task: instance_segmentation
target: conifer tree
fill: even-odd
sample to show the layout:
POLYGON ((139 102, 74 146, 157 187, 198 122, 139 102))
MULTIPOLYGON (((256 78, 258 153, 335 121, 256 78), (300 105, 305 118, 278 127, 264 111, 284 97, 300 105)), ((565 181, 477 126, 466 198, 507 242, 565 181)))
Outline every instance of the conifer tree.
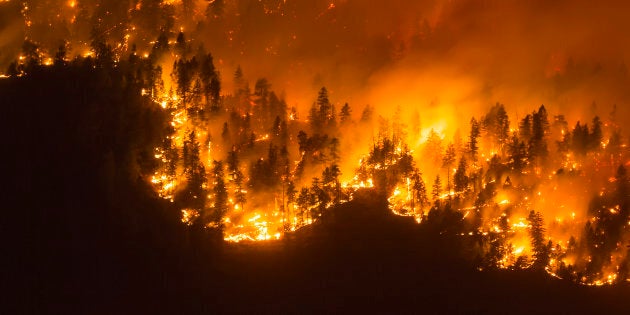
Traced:
POLYGON ((351 115, 352 111, 348 103, 346 102, 341 109, 340 112, 339 116, 341 125, 345 125, 352 121, 351 120, 351 115))
POLYGON ((545 232, 544 224, 544 220, 542 214, 533 210, 531 210, 527 218, 530 225, 530 236, 531 244, 533 249, 534 265, 535 268, 544 268, 548 264, 549 260, 549 249, 546 243, 544 234, 545 232))
POLYGON ((441 194, 441 181, 439 175, 437 175, 434 181, 432 188, 432 197, 434 202, 440 201, 439 200, 439 198, 441 194))
POLYGON ((477 120, 473 117, 470 122, 471 128, 469 136, 468 148, 472 159, 473 161, 477 161, 477 157, 479 148, 478 139, 480 135, 480 126, 477 120))
POLYGON ((469 183, 469 179, 467 175, 467 163, 465 157, 462 156, 459 163, 455 173, 454 176, 454 185, 455 191, 460 193, 466 191, 468 187, 469 183))
POLYGON ((223 219, 227 213, 228 209, 228 194, 226 186, 224 181, 224 177, 223 162, 214 160, 213 163, 213 169, 212 171, 214 184, 213 191, 213 199, 214 205, 212 211, 213 211, 211 221, 213 223, 221 229, 223 229, 223 219))

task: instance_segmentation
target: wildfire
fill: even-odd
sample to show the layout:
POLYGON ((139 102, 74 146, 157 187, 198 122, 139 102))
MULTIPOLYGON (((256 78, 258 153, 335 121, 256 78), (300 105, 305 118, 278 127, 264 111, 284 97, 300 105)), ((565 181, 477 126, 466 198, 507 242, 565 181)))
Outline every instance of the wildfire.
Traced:
MULTIPOLYGON (((61 64, 82 63, 97 69, 100 61, 109 57, 121 75, 117 80, 134 80, 140 95, 168 118, 161 142, 154 145, 152 170, 143 175, 158 195, 178 211, 182 224, 219 231, 226 242, 262 242, 282 239, 286 234, 325 220, 331 209, 355 198, 364 192, 387 201, 389 212, 427 226, 437 226, 439 235, 451 233, 469 244, 477 257, 483 257, 483 268, 516 269, 539 268, 553 277, 593 286, 609 285, 630 280, 630 240, 629 179, 630 155, 615 111, 587 120, 569 122, 564 114, 541 106, 530 113, 521 111, 522 104, 496 104, 470 118, 460 112, 438 109, 448 102, 464 108, 471 97, 465 83, 435 93, 427 90, 444 83, 422 82, 429 87, 419 90, 433 99, 428 107, 416 107, 417 100, 391 96, 387 85, 385 99, 374 91, 382 109, 398 102, 421 113, 397 112, 392 116, 366 107, 359 121, 353 120, 350 105, 332 102, 324 87, 315 98, 296 88, 289 103, 266 79, 248 82, 241 69, 226 75, 235 60, 224 59, 226 51, 246 57, 255 49, 273 60, 287 58, 295 49, 308 51, 308 33, 296 30, 256 39, 250 50, 245 34, 254 33, 244 25, 220 27, 232 20, 247 20, 240 9, 255 11, 255 6, 227 4, 222 1, 139 1, 116 12, 106 3, 90 8, 78 0, 66 0, 42 15, 42 6, 31 1, 18 3, 23 19, 24 44, 13 65, 0 79, 26 76, 31 65, 49 71, 61 64), (213 57, 191 34, 206 33, 206 27, 214 28, 231 50, 221 50, 213 57), (58 50, 45 41, 64 35, 70 36, 58 50), (308 97, 311 109, 299 108, 308 97), (162 31, 159 37, 146 29, 162 31), (282 38, 291 38, 287 45, 282 38)), ((411 46, 424 47, 433 30, 429 27, 420 34, 397 30, 379 38, 402 51, 394 53, 397 67, 417 58, 401 58, 411 46), (408 33, 410 40, 390 41, 400 33, 408 33)), ((352 23, 344 23, 345 1, 327 1, 312 16, 324 29, 329 19, 331 25, 344 25, 344 33, 352 34, 352 23)), ((299 20, 299 11, 283 1, 259 3, 265 18, 278 17, 277 26, 289 19, 299 20)), ((602 74, 607 71, 586 71, 588 66, 571 61, 571 67, 553 62, 554 84, 563 88, 571 86, 564 75, 571 71, 602 74)), ((334 51, 333 56, 347 56, 336 37, 331 47, 320 46, 317 51, 334 51)), ((382 71, 371 72, 366 82, 379 82, 373 72, 397 84, 408 78, 391 80, 384 65, 382 71)), ((288 64, 292 76, 312 67, 301 60, 288 64)), ((337 74, 317 73, 315 81, 324 82, 337 74)), ((284 79, 291 88, 298 86, 295 79, 284 79)), ((483 93, 500 97, 488 86, 483 93)), ((357 48, 362 53, 372 49, 368 46, 357 48)), ((313 40, 318 46, 328 41, 313 40)), ((603 62, 598 68, 611 68, 603 62)))
MULTIPOLYGON (((109 27, 106 32, 120 31, 119 39, 111 44, 112 61, 117 67, 126 52, 131 60, 151 66, 133 71, 152 78, 140 80, 140 96, 150 101, 168 117, 169 130, 152 154, 158 167, 147 178, 159 195, 181 210, 181 221, 185 224, 220 230, 226 242, 279 240, 286 234, 322 220, 332 208, 353 199, 359 190, 368 190, 386 197, 390 212, 427 225, 446 225, 439 233, 452 233, 475 242, 486 265, 504 269, 543 268, 552 276, 591 285, 611 284, 628 280, 630 255, 626 248, 630 238, 630 219, 625 204, 629 188, 625 167, 630 166, 627 144, 613 136, 620 131, 614 123, 596 118, 589 125, 577 123, 572 130, 561 114, 550 118, 544 106, 512 123, 503 104, 494 105, 484 116, 471 118, 468 132, 459 134, 451 119, 433 116, 422 129, 419 121, 409 121, 398 111, 391 120, 381 117, 370 143, 348 150, 349 136, 357 130, 373 128, 370 122, 353 122, 349 107, 339 112, 323 87, 308 114, 301 115, 270 89, 271 84, 264 79, 257 80, 252 91, 239 72, 235 73, 236 88, 233 95, 221 90, 221 77, 211 55, 200 50, 193 52, 184 34, 184 25, 173 25, 173 29, 182 32, 176 41, 174 33, 158 40, 146 39, 148 45, 130 53, 130 47, 141 35, 135 22, 109 27), (344 158, 360 156, 352 168, 344 158)), ((29 63, 47 66, 71 61, 62 48, 58 56, 34 44, 17 57, 15 71, 0 77, 23 76, 29 63)), ((101 52, 81 41, 73 53, 93 61, 102 57, 101 52)), ((80 4, 73 0, 65 2, 65 11, 72 11, 74 24, 80 4)), ((277 43, 265 43, 262 49, 273 55, 282 53, 277 43)), ((25 3, 22 12, 29 27, 32 8, 25 3)), ((265 14, 284 13, 282 8, 265 6, 265 14)), ((322 14, 333 14, 338 4, 330 3, 322 14)), ((138 3, 129 12, 144 10, 144 4, 138 3)), ((238 38, 238 31, 229 31, 229 38, 238 38)), ((178 4, 182 1, 162 1, 163 5, 178 4)))
MULTIPOLYGON (((150 178, 160 196, 177 203, 183 193, 188 194, 191 205, 202 197, 189 187, 195 176, 208 179, 198 186, 208 196, 205 208, 182 208, 182 223, 191 224, 203 217, 223 218, 206 224, 208 228, 221 229, 225 242, 251 242, 277 240, 289 233, 320 220, 330 208, 352 199, 357 189, 385 190, 390 210, 396 215, 412 217, 419 224, 431 224, 433 218, 448 210, 458 214, 458 223, 471 228, 458 233, 465 238, 482 238, 490 265, 502 269, 544 268, 551 276, 559 278, 577 278, 576 270, 594 262, 590 257, 586 260, 578 250, 576 239, 583 236, 581 226, 598 226, 603 215, 617 217, 622 211, 619 204, 606 206, 597 215, 585 216, 576 214, 585 195, 564 187, 577 180, 564 174, 580 174, 596 165, 602 166, 596 156, 577 157, 569 152, 560 159, 561 169, 550 171, 534 164, 536 160, 526 163, 509 156, 509 149, 497 150, 501 145, 482 142, 478 152, 462 154, 458 165, 456 149, 450 148, 452 156, 443 155, 440 142, 445 140, 443 125, 436 125, 429 133, 419 133, 417 139, 400 136, 393 125, 394 132, 381 132, 368 154, 360 158, 351 180, 342 182, 331 176, 331 164, 324 164, 326 170, 309 184, 297 178, 307 161, 313 166, 330 153, 327 148, 314 146, 321 138, 298 135, 300 143, 299 159, 268 175, 275 188, 264 192, 256 191, 256 177, 264 175, 264 170, 276 167, 279 151, 274 146, 281 132, 281 123, 276 122, 273 132, 252 132, 240 127, 232 132, 227 122, 220 129, 204 124, 199 111, 187 96, 176 93, 151 92, 147 89, 141 93, 153 98, 156 105, 170 113, 173 133, 164 140, 169 146, 156 148, 155 157, 163 167, 150 178), (238 166, 236 158, 244 148, 250 148, 250 155, 255 156, 266 148, 270 153, 254 159, 248 170, 238 166), (429 171, 436 180, 426 185, 419 165, 436 165, 438 169, 429 171), (197 154, 204 173, 197 175, 190 164, 191 154, 197 154), (507 174, 483 178, 484 172, 490 173, 497 165, 508 169, 507 174), (419 155, 407 147, 407 141, 417 144, 419 155), (227 167, 216 160, 228 153, 227 167), (238 146, 227 141, 240 138, 242 142, 238 146), (172 157, 184 158, 183 163, 172 157)), ((621 281, 619 267, 628 258, 619 242, 612 250, 609 262, 602 264, 600 272, 575 280, 588 285, 604 285, 621 281)), ((240 112, 233 115, 234 119, 245 121, 259 118, 240 112)), ((591 193, 605 199, 610 190, 598 188, 591 193)), ((298 116, 286 114, 286 123, 299 124, 298 116)), ((518 145, 519 129, 511 128, 513 144, 518 145)), ((610 185, 618 185, 618 179, 605 177, 601 182, 610 185)), ((257 109, 259 105, 255 99, 245 101, 246 106, 257 109)), ((601 250, 601 243, 593 243, 592 250, 601 250)), ((625 220, 623 226, 630 226, 630 220, 625 220)), ((605 146, 599 146, 594 150, 604 150, 605 146)))

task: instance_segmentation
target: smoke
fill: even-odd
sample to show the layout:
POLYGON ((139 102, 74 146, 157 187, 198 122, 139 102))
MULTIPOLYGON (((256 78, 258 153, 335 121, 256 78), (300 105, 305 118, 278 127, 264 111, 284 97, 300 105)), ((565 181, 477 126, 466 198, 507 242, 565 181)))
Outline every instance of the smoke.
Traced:
POLYGON ((24 38, 24 22, 20 14, 20 7, 16 2, 0 1, 0 72, 2 72, 11 61, 15 60, 24 38))
MULTIPOLYGON (((483 111, 496 102, 504 103, 512 115, 522 116, 532 107, 545 103, 551 112, 566 112, 570 121, 590 110, 594 101, 599 112, 607 114, 614 103, 625 109, 630 96, 626 63, 630 44, 623 40, 630 23, 624 14, 630 5, 623 1, 544 1, 453 0, 449 1, 360 1, 356 0, 326 1, 267 0, 263 1, 224 0, 211 2, 198 0, 164 1, 158 6, 151 2, 137 0, 121 1, 114 5, 104 1, 27 1, 28 10, 21 15, 33 24, 25 29, 28 36, 42 45, 45 51, 54 51, 61 40, 71 40, 71 47, 84 47, 90 40, 89 24, 99 27, 115 46, 130 32, 128 48, 135 43, 140 51, 148 51, 162 28, 169 30, 173 39, 182 28, 193 47, 202 45, 214 54, 228 92, 233 71, 240 65, 251 80, 266 76, 277 91, 284 91, 288 102, 305 111, 313 100, 313 96, 321 86, 327 86, 332 97, 340 104, 348 102, 357 109, 369 103, 387 115, 399 104, 403 109, 430 111, 424 121, 433 125, 436 116, 450 115, 452 123, 465 124, 469 117, 483 111)), ((5 70, 9 57, 18 50, 24 25, 18 21, 21 5, 14 1, 0 3, 2 56, 0 65, 5 70)))
POLYGON ((465 119, 484 111, 495 102, 505 103, 512 117, 521 116, 543 103, 554 113, 564 112, 570 120, 592 115, 591 106, 594 101, 598 106, 597 110, 607 114, 613 104, 625 108, 629 99, 625 87, 628 81, 625 65, 628 49, 626 42, 618 40, 629 26, 627 20, 619 13, 623 4, 594 6, 588 1, 563 1, 550 3, 546 1, 451 1, 447 5, 436 7, 440 9, 436 23, 425 38, 411 44, 404 57, 380 68, 377 74, 373 75, 367 88, 373 98, 379 98, 386 102, 415 103, 423 108, 437 100, 438 107, 447 107, 446 112, 456 110, 465 119))

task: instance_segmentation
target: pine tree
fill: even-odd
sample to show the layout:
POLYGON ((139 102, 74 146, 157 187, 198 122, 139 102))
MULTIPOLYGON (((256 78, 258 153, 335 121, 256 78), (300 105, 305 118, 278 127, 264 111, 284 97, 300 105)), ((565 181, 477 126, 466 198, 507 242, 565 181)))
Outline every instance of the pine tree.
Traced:
POLYGON ((199 79, 195 79, 190 92, 188 99, 188 116, 192 119, 196 120, 202 117, 202 110, 201 106, 202 92, 201 83, 199 79))
POLYGON ((466 191, 468 188, 469 183, 469 179, 467 175, 467 163, 465 157, 462 157, 459 162, 458 167, 454 175, 454 185, 455 191, 460 193, 466 191))
POLYGON ((510 123, 509 118, 503 104, 498 104, 497 114, 496 119, 495 132, 497 136, 499 142, 502 149, 509 139, 510 135, 510 123))
POLYGON ((432 197, 434 202, 438 202, 441 194, 441 181, 439 175, 437 175, 434 181, 432 188, 432 197))
POLYGON ((530 230, 530 238, 533 250, 534 262, 534 268, 544 268, 548 264, 550 251, 546 243, 544 235, 545 232, 544 221, 542 214, 533 210, 528 214, 528 220, 531 227, 530 230))
POLYGON ((504 146, 508 141, 510 136, 509 133, 509 124, 510 124, 508 116, 503 104, 497 103, 490 110, 488 114, 481 119, 481 122, 484 128, 494 143, 498 145, 500 150, 502 150, 504 146))
POLYGON ((201 214, 199 223, 205 225, 208 221, 208 215, 205 211, 205 202, 207 193, 205 188, 206 178, 205 168, 199 157, 200 151, 200 146, 198 141, 197 141, 195 132, 191 131, 184 143, 184 172, 186 179, 186 187, 176 196, 176 200, 182 204, 186 208, 191 208, 200 212, 201 214))
POLYGON ((518 136, 514 133, 508 147, 508 165, 515 171, 519 173, 524 169, 527 164, 526 157, 527 159, 527 149, 524 143, 520 140, 518 136))
POLYGON ((339 139, 335 137, 333 137, 330 142, 329 147, 329 154, 331 161, 332 164, 336 165, 339 161, 340 158, 339 153, 339 139))
MULTIPOLYGON (((295 185, 293 181, 289 181, 287 185, 286 192, 287 207, 290 211, 291 209, 291 205, 296 202, 296 198, 297 192, 295 185)), ((291 215, 289 212, 289 217, 291 217, 291 215)))
POLYGON ((327 89, 323 86, 318 93, 317 101, 312 106, 309 113, 309 121, 314 132, 320 132, 324 126, 331 127, 334 123, 334 116, 333 107, 329 100, 328 93, 327 89))
POLYGON ((301 189, 297 199, 298 209, 299 207, 298 225, 302 225, 305 220, 308 220, 310 197, 310 193, 308 188, 306 187, 301 188, 301 189))
POLYGON ((323 121, 327 121, 331 113, 331 108, 332 110, 331 104, 329 100, 328 93, 327 89, 323 86, 318 93, 317 101, 318 111, 319 109, 320 119, 323 121))
MULTIPOLYGON (((177 169, 177 165, 179 161, 179 156, 177 148, 173 142, 171 138, 165 138, 163 145, 164 149, 164 154, 167 161, 166 169, 166 173, 170 178, 174 180, 176 173, 177 169)), ((172 189, 175 187, 171 188, 172 189)))
POLYGON ((450 143, 447 147, 444 155, 442 161, 442 168, 446 169, 447 183, 447 189, 450 193, 451 190, 451 186, 450 179, 451 170, 456 160, 456 150, 454 144, 450 143))
POLYGON ((266 119, 268 115, 269 111, 269 99, 271 91, 271 85, 266 78, 261 78, 256 81, 254 89, 254 101, 255 105, 253 117, 259 120, 260 126, 267 126, 266 119))
POLYGON ((549 124, 545 107, 542 105, 537 112, 532 113, 532 132, 531 137, 529 141, 529 150, 528 150, 530 162, 544 162, 544 161, 548 155, 548 150, 546 140, 546 135, 549 129, 549 124))
POLYGON ((478 139, 480 135, 480 126, 477 120, 473 117, 470 122, 471 126, 471 130, 469 135, 469 139, 468 146, 471 157, 473 161, 477 161, 477 157, 479 148, 478 139))
POLYGON ((412 183, 413 181, 412 187, 413 191, 412 200, 412 208, 416 208, 415 202, 417 201, 420 211, 424 208, 428 202, 427 192, 425 184, 423 180, 420 172, 416 169, 412 177, 412 183))
POLYGON ((221 229, 223 229, 223 219, 227 213, 228 209, 228 194, 226 186, 224 180, 224 174, 223 165, 221 161, 213 161, 213 178, 214 182, 213 193, 213 199, 214 205, 212 210, 213 210, 211 221, 213 223, 221 229))
POLYGON ((339 116, 341 125, 345 125, 352 121, 351 114, 352 111, 348 103, 346 102, 341 109, 340 112, 339 116))
POLYGON ((239 205, 240 209, 243 209, 246 201, 246 196, 243 190, 244 181, 245 179, 240 169, 239 164, 240 164, 237 151, 233 148, 228 154, 227 162, 228 164, 228 169, 230 180, 234 187, 234 197, 235 203, 239 205))
POLYGON ((225 145, 231 143, 231 138, 228 122, 224 122, 222 129, 221 136, 222 139, 225 145))
POLYGON ((275 137, 279 137, 282 130, 281 129, 281 120, 279 116, 276 116, 275 121, 274 119, 273 125, 271 130, 271 134, 275 137))
POLYGON ((431 129, 427 137, 423 151, 423 156, 424 154, 426 160, 431 162, 433 166, 437 168, 441 166, 443 160, 442 155, 443 148, 442 143, 442 139, 438 133, 433 129, 431 129))
POLYGON ((278 172, 284 184, 290 178, 291 174, 290 164, 291 164, 289 157, 289 152, 286 145, 282 145, 279 152, 279 158, 277 164, 278 172))
POLYGON ((320 117, 318 108, 316 103, 313 103, 309 109, 308 120, 309 123, 313 132, 317 132, 321 129, 323 122, 322 122, 320 117))
POLYGON ((571 134, 571 147, 574 152, 581 155, 585 155, 587 153, 589 146, 589 130, 587 124, 583 125, 582 126, 578 120, 571 134))
POLYGON ((188 47, 187 49, 187 45, 184 33, 180 31, 178 35, 176 40, 175 49, 180 58, 186 58, 188 47))
POLYGON ((318 207, 311 209, 316 212, 311 215, 314 217, 324 217, 324 211, 327 205, 331 199, 330 197, 323 188, 323 184, 318 177, 314 177, 312 181, 311 188, 311 204, 318 207))
POLYGON ((207 88, 207 93, 209 96, 210 108, 211 112, 216 113, 220 111, 221 105, 221 95, 220 97, 221 89, 221 82, 217 74, 211 78, 210 83, 207 88))
POLYGON ((237 68, 234 73, 234 79, 233 77, 234 87, 234 95, 238 97, 241 97, 244 90, 245 83, 244 76, 242 69, 240 65, 238 65, 237 68))
POLYGON ((368 104, 369 105, 366 105, 362 112, 360 122, 363 123, 371 123, 373 119, 373 115, 374 111, 373 107, 368 104))
POLYGON ((69 43, 65 41, 63 43, 58 46, 58 50, 55 54, 54 63, 55 66, 65 66, 67 63, 67 52, 69 43))
POLYGON ((592 130, 590 134, 589 135, 589 145, 588 143, 589 150, 597 150, 601 145, 603 139, 602 128, 602 124, 600 118, 597 116, 595 116, 592 121, 592 130))
POLYGON ((329 129, 330 130, 334 130, 338 127, 337 126, 336 108, 334 104, 331 104, 331 106, 329 114, 327 120, 327 126, 329 129))
POLYGON ((189 93, 193 80, 193 79, 198 67, 198 64, 195 57, 190 60, 186 60, 180 59, 176 61, 173 67, 173 75, 174 79, 177 84, 177 94, 181 97, 183 106, 187 106, 189 93))
POLYGON ((523 118, 519 124, 519 136, 521 141, 528 142, 530 139, 532 135, 532 115, 528 114, 523 118))
POLYGON ((341 200, 341 189, 340 185, 339 176, 342 174, 340 169, 338 165, 336 163, 331 165, 330 170, 333 179, 334 187, 334 192, 333 197, 335 204, 339 204, 341 200))

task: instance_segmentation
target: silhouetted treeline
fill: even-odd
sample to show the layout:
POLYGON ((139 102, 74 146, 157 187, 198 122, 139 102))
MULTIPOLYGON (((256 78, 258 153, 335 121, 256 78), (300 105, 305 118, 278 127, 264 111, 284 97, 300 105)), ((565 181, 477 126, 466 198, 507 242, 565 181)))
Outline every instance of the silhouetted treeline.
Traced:
POLYGON ((71 312, 81 312, 79 308, 90 304, 107 305, 99 296, 105 296, 120 307, 129 302, 128 292, 142 289, 160 281, 153 278, 162 267, 174 270, 188 258, 177 258, 190 250, 193 239, 209 238, 202 235, 195 236, 181 225, 178 211, 156 196, 145 177, 155 169, 153 151, 167 133, 168 116, 148 97, 142 95, 143 80, 138 65, 127 61, 103 64, 92 58, 80 58, 50 67, 32 65, 27 75, 0 80, 0 123, 5 147, 2 159, 3 169, 3 207, 2 233, 8 250, 3 263, 3 292, 17 293, 18 299, 8 298, 7 305, 17 304, 19 311, 39 313, 50 307, 71 312))

